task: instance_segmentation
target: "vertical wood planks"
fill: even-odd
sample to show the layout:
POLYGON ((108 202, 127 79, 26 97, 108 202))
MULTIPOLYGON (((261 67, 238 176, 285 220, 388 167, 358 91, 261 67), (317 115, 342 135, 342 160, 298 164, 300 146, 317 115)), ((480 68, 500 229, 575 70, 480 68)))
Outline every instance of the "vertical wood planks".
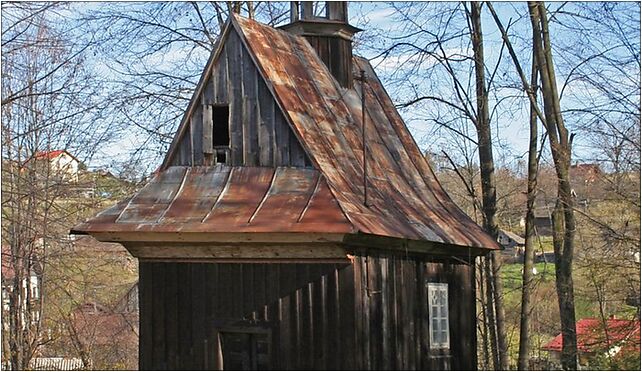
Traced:
POLYGON ((341 368, 348 370, 356 369, 355 360, 353 353, 356 347, 355 340, 355 286, 354 265, 348 265, 339 270, 340 316, 340 337, 342 341, 342 346, 339 355, 342 362, 341 368))
POLYGON ((177 276, 176 281, 180 284, 180 288, 178 292, 178 302, 179 306, 177 311, 179 320, 180 330, 178 334, 178 363, 181 369, 192 369, 192 347, 192 309, 191 286, 191 266, 182 264, 176 264, 176 270, 177 276))
POLYGON ((203 346, 205 338, 207 334, 205 327, 207 316, 205 312, 206 308, 205 304, 206 298, 203 288, 205 277, 204 269, 206 264, 190 264, 191 268, 191 277, 190 281, 192 284, 190 287, 191 292, 192 324, 192 338, 191 342, 192 366, 195 369, 200 370, 204 368, 204 351, 203 346))
POLYGON ((242 122, 243 130, 243 154, 245 166, 257 166, 259 162, 258 143, 258 96, 258 90, 257 86, 258 72, 246 49, 242 46, 242 74, 241 76, 243 104, 242 122))
POLYGON ((277 111, 275 113, 275 163, 279 165, 290 165, 289 139, 289 135, 290 131, 289 125, 281 112, 277 111))
POLYGON ((340 360, 337 358, 338 352, 342 347, 342 341, 340 337, 340 325, 339 320, 340 314, 339 301, 339 288, 338 275, 339 269, 335 267, 327 277, 327 324, 328 334, 324 340, 327 345, 327 356, 328 354, 326 369, 331 370, 337 370, 341 368, 340 360))
POLYGON ((179 145, 177 149, 177 154, 173 157, 172 161, 172 165, 184 166, 188 166, 192 165, 191 160, 192 155, 191 152, 191 143, 192 137, 191 132, 191 128, 187 128, 183 136, 179 141, 179 145))
POLYGON ((274 100, 265 83, 259 78, 258 85, 259 115, 258 113, 259 121, 258 141, 259 151, 259 164, 262 166, 276 166, 274 155, 274 149, 276 148, 275 135, 275 107, 274 100))
POLYGON ((140 368, 145 369, 201 369, 217 367, 217 333, 222 325, 230 327, 240 324, 269 328, 272 333, 272 368, 289 369, 463 369, 475 368, 475 332, 474 273, 470 267, 446 259, 417 258, 380 254, 354 256, 352 265, 339 266, 328 264, 221 264, 199 263, 140 263, 140 368), (431 350, 429 343, 428 305, 425 288, 426 281, 447 282, 449 287, 451 350, 431 350))
POLYGON ((242 81, 243 57, 241 41, 236 32, 230 32, 228 41, 225 45, 225 51, 227 63, 227 70, 228 74, 227 78, 229 90, 228 91, 230 115, 230 134, 231 160, 229 164, 234 166, 243 165, 243 101, 242 81))
POLYGON ((139 268, 139 312, 145 316, 140 316, 139 335, 139 368, 142 370, 152 370, 154 365, 153 360, 153 316, 154 312, 153 299, 154 288, 153 271, 152 265, 148 263, 140 263, 139 268))
POLYGON ((178 339, 179 325, 178 308, 179 304, 178 299, 178 295, 177 264, 168 264, 165 268, 166 273, 164 287, 165 285, 166 297, 165 303, 166 309, 166 317, 165 321, 166 333, 166 357, 168 369, 178 369, 177 358, 179 354, 178 347, 178 339))
POLYGON ((165 313, 166 309, 164 288, 165 278, 165 269, 162 264, 156 263, 151 264, 152 268, 154 281, 158 286, 153 288, 161 287, 154 291, 152 305, 153 317, 152 315, 153 328, 152 351, 151 353, 154 361, 152 369, 168 369, 166 357, 166 347, 165 343, 166 339, 165 326, 165 313))
POLYGON ((208 104, 204 104, 202 112, 202 136, 201 140, 202 144, 202 149, 203 153, 208 154, 213 154, 213 130, 212 109, 212 105, 208 104))
POLYGON ((172 165, 208 165, 214 152, 212 139, 213 133, 212 104, 229 104, 230 158, 227 163, 234 166, 312 166, 311 161, 291 129, 245 47, 236 31, 232 30, 218 60, 214 63, 212 72, 200 97, 196 98, 198 103, 190 119, 189 128, 179 141, 172 165))
POLYGON ((227 49, 224 49, 222 54, 218 61, 215 72, 217 77, 215 87, 215 103, 220 104, 224 104, 228 103, 229 98, 228 91, 228 73, 227 54, 226 56, 227 49))
POLYGON ((288 145, 290 153, 290 157, 291 165, 294 166, 302 167, 306 165, 305 154, 303 150, 299 144, 298 140, 291 129, 289 132, 289 145, 288 145))
POLYGON ((393 325, 390 315, 391 311, 391 299, 390 288, 389 263, 390 259, 386 257, 380 257, 381 271, 381 292, 382 324, 381 328, 382 343, 381 347, 382 363, 379 369, 388 370, 393 369, 393 361, 394 355, 391 351, 391 344, 393 325))

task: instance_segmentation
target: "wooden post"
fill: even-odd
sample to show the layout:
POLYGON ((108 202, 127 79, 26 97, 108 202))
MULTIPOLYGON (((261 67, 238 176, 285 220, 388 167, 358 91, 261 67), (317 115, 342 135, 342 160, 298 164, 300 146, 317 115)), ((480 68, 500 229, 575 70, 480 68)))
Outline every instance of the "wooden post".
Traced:
POLYGON ((293 23, 299 20, 299 2, 297 1, 291 1, 290 4, 290 22, 293 23))
POLYGON ((213 130, 212 105, 208 104, 204 104, 202 111, 202 121, 203 125, 202 132, 203 130, 202 145, 202 149, 203 153, 211 155, 213 152, 213 138, 212 140, 213 130))

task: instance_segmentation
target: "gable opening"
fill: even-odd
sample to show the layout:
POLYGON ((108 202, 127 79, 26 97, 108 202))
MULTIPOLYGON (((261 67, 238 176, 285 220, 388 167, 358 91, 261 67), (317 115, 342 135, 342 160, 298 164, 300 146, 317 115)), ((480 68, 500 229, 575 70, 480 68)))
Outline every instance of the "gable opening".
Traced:
POLYGON ((223 146, 230 147, 229 124, 229 105, 214 105, 212 108, 213 136, 213 147, 219 147, 223 146))
POLYGON ((214 157, 215 163, 227 164, 229 160, 230 146, 230 141, 229 105, 213 105, 211 110, 212 114, 212 147, 214 151, 214 157))

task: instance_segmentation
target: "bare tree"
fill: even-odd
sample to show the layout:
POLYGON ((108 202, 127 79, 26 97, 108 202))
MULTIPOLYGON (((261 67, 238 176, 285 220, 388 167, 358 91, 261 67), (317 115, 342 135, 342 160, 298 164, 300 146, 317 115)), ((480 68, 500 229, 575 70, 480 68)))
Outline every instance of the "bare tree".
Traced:
POLYGON ((4 353, 12 369, 27 369, 30 361, 41 346, 49 340, 41 334, 47 293, 41 290, 43 282, 47 280, 48 260, 51 250, 67 233, 68 222, 84 205, 73 207, 60 203, 61 198, 72 193, 78 185, 74 176, 69 177, 69 168, 52 166, 48 156, 50 150, 68 149, 80 157, 86 157, 97 144, 116 134, 116 128, 109 128, 99 117, 103 109, 99 98, 100 92, 85 69, 83 54, 87 47, 70 42, 70 35, 51 26, 51 21, 65 5, 11 3, 3 5, 2 108, 2 245, 8 247, 9 268, 14 272, 9 299, 9 312, 3 315, 3 323, 8 325, 4 337, 8 342, 4 353), (36 291, 31 289, 32 276, 37 278, 36 291))
MULTIPOLYGON (((472 160, 472 154, 477 157, 481 187, 481 215, 484 228, 494 237, 498 235, 497 214, 497 195, 495 181, 495 165, 493 157, 493 139, 491 131, 491 111, 489 107, 489 87, 492 87, 497 66, 490 67, 484 56, 483 33, 481 27, 481 5, 477 3, 459 3, 435 8, 427 4, 392 4, 400 21, 407 25, 403 35, 394 37, 395 43, 383 50, 375 60, 400 59, 401 65, 391 77, 402 83, 409 80, 413 82, 412 94, 400 105, 401 109, 412 107, 415 112, 430 108, 430 119, 438 129, 445 129, 454 139, 459 157, 472 160), (437 19, 435 26, 419 19, 437 19), (467 151, 472 143, 474 151, 467 151), (428 11, 433 17, 424 17, 428 11), (440 81, 438 85, 428 81, 440 81)), ((500 262, 497 254, 492 254, 485 262, 485 276, 487 280, 487 302, 484 306, 489 324, 490 344, 496 369, 508 369, 508 361, 501 281, 499 277, 500 262)), ((469 194, 474 198, 469 182, 464 181, 469 194)), ((460 178, 464 180, 463 174, 459 172, 460 178)), ((473 166, 463 169, 472 170, 473 166)))
POLYGON ((531 106, 546 128, 558 180, 557 189, 557 201, 553 216, 554 245, 556 260, 556 283, 563 339, 562 366, 566 369, 577 369, 577 345, 575 325, 575 312, 572 269, 574 245, 575 222, 569 175, 572 139, 567 130, 561 113, 551 49, 546 9, 542 3, 529 3, 529 11, 533 32, 533 49, 542 87, 544 114, 538 109, 536 95, 528 82, 501 22, 489 3, 489 7, 507 45, 525 90, 528 94, 531 106))
MULTIPOLYGON (((524 260, 522 283, 522 292, 520 318, 520 330, 518 364, 517 364, 518 370, 529 370, 528 361, 531 347, 530 338, 530 334, 531 314, 532 310, 531 303, 531 296, 534 284, 533 277, 536 233, 534 224, 535 220, 534 208, 537 191, 537 181, 539 160, 538 151, 538 126, 537 115, 534 109, 531 108, 529 123, 529 141, 527 183, 527 201, 525 221, 525 237, 524 260)), ((538 69, 536 67, 534 57, 531 72, 531 86, 535 95, 537 94, 538 69)))
MULTIPOLYGON (((476 107, 474 123, 477 133, 478 150, 480 169, 484 229, 496 240, 498 236, 498 226, 496 221, 497 201, 491 130, 487 85, 485 74, 486 66, 484 56, 483 34, 481 23, 481 14, 482 4, 477 2, 470 2, 471 12, 467 12, 470 22, 471 38, 474 62, 476 94, 476 107)), ((508 369, 508 350, 506 342, 505 319, 502 294, 503 287, 499 274, 500 264, 499 252, 492 252, 486 260, 486 275, 489 281, 493 300, 488 306, 493 305, 495 322, 488 326, 496 328, 497 352, 498 359, 495 365, 496 369, 504 370, 508 369)))
POLYGON ((222 2, 109 3, 102 4, 100 8, 86 9, 79 7, 75 20, 96 46, 93 50, 104 62, 99 66, 104 72, 103 82, 114 94, 112 104, 118 108, 112 119, 130 125, 129 133, 137 141, 131 148, 127 158, 144 174, 151 173, 169 145, 179 122, 190 100, 203 69, 230 14, 237 13, 274 25, 288 19, 288 3, 242 1, 222 2))

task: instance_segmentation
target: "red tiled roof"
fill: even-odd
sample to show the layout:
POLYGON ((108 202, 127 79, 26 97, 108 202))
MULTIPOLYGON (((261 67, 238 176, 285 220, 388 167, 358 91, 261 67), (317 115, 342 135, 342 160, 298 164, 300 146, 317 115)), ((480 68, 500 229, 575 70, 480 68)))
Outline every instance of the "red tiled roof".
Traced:
MULTIPOLYGON (((605 333, 601 319, 591 318, 586 318, 576 322, 577 341, 578 351, 585 352, 605 351, 616 344, 625 342, 627 349, 640 351, 640 321, 621 319, 607 319, 606 324, 607 332, 605 333)), ((562 334, 560 333, 552 340, 541 349, 545 350, 561 352, 562 348, 562 334)))
POLYGON ((38 152, 33 156, 37 159, 42 159, 44 158, 49 159, 53 159, 66 152, 66 150, 54 150, 52 151, 44 151, 38 152))
POLYGON ((106 307, 96 303, 89 302, 81 305, 72 313, 72 324, 81 339, 87 344, 102 345, 108 345, 116 343, 134 343, 137 338, 138 313, 118 314, 113 312, 106 307))

